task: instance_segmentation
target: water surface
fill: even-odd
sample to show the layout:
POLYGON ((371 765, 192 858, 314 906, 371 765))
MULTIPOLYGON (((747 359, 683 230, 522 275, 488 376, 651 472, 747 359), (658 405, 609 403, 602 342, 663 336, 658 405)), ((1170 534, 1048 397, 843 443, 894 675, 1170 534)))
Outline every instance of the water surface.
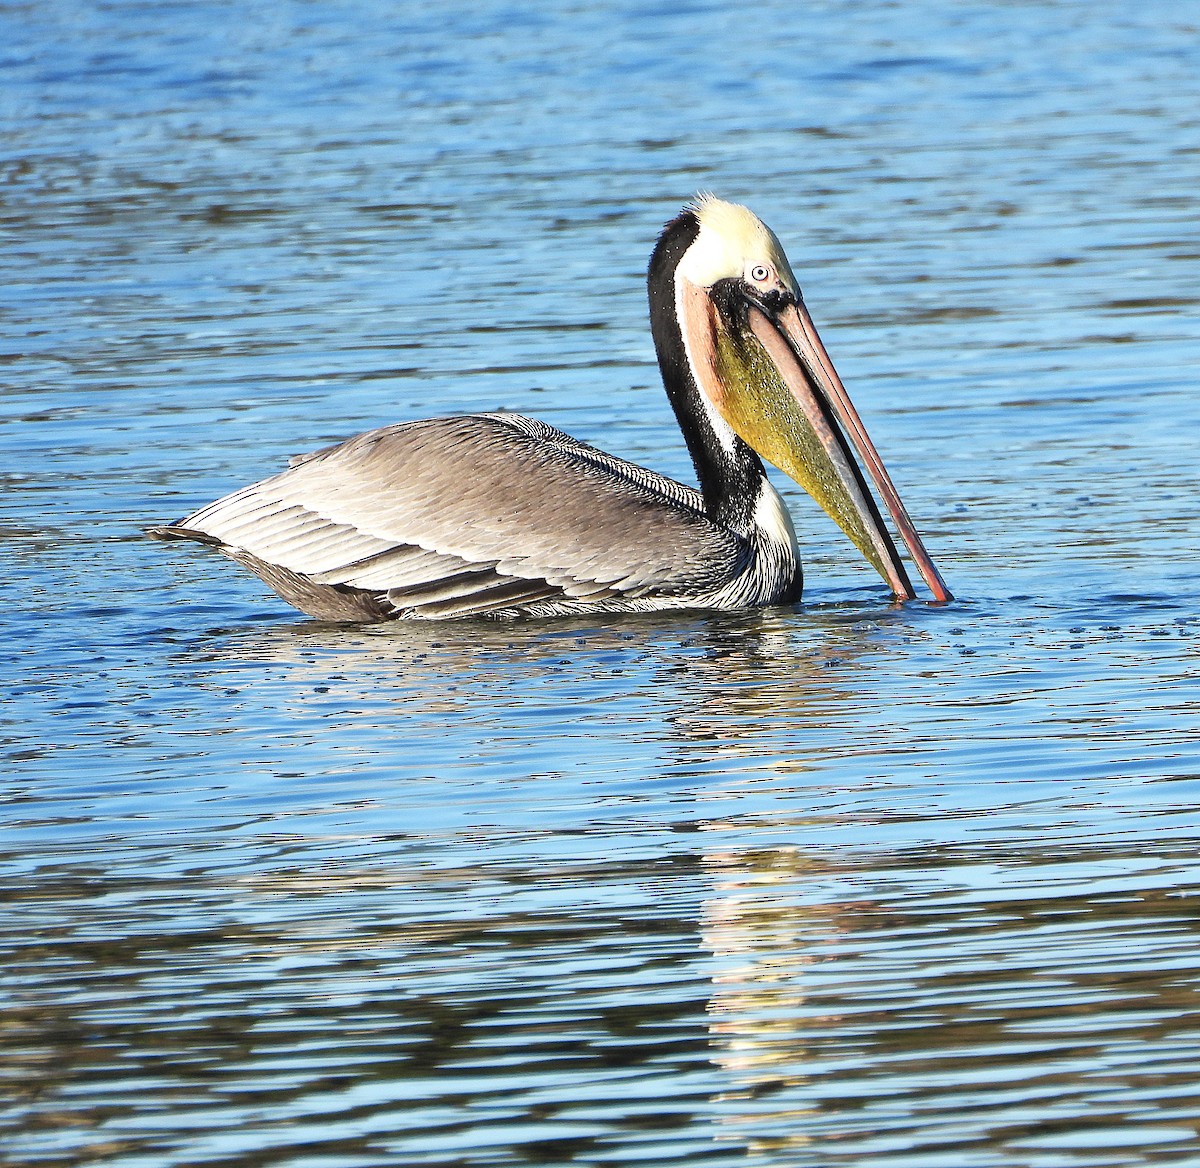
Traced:
POLYGON ((1198 32, 1178 5, 825 4, 549 5, 276 4, 266 11, 198 0, 170 5, 0 5, 4 494, 0 522, 7 632, 0 947, 0 1139, 11 1164, 379 1165, 671 1164, 1047 1168, 1200 1163, 1198 536, 1198 32), (820 329, 955 594, 952 606, 896 605, 832 524, 783 480, 806 553, 805 604, 762 613, 348 629, 307 622, 219 557, 144 541, 140 526, 172 519, 304 451, 381 423, 472 409, 514 408, 680 478, 691 472, 656 376, 642 278, 656 231, 700 188, 752 204, 783 239, 820 329))

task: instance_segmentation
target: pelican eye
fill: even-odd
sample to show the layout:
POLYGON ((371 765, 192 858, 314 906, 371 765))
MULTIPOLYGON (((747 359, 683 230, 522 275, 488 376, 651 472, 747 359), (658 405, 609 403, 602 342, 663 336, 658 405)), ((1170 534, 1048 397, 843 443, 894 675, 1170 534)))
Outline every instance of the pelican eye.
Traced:
POLYGON ((757 264, 750 268, 749 274, 750 278, 753 282, 762 284, 770 281, 773 277, 773 271, 769 266, 762 264, 757 264))

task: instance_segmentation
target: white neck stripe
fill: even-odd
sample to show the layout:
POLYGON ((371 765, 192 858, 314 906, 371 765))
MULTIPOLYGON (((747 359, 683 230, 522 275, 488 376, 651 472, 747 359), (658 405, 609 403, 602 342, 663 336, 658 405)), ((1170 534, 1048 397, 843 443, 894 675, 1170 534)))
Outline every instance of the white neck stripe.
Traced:
POLYGON ((727 453, 732 454, 735 448, 736 434, 720 414, 704 392, 695 373, 696 367, 696 358, 689 340, 688 331, 684 323, 684 278, 678 269, 674 276, 675 312, 689 368, 702 407, 713 432, 727 453))

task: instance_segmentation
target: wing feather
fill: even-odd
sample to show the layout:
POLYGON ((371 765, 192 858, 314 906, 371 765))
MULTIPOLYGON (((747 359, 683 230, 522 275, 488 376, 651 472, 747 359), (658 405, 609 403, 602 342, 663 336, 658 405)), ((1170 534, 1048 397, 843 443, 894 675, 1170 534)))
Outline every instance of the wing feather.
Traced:
POLYGON ((470 415, 387 426, 291 461, 289 469, 206 506, 168 530, 220 542, 225 550, 329 587, 373 593, 401 611, 415 608, 427 615, 465 615, 561 597, 585 599, 687 594, 718 584, 738 571, 746 555, 745 541, 706 518, 698 491, 589 447, 547 425, 514 415, 470 415))

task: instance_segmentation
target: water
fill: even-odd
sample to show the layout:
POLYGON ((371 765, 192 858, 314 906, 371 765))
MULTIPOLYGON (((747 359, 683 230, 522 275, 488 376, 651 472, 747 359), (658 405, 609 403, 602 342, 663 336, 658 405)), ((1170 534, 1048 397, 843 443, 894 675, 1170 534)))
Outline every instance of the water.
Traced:
POLYGON ((4 610, 7 636, 0 939, 0 1142, 11 1165, 825 1165, 1002 1168, 1200 1163, 1200 749, 1196 344, 1199 291, 1197 29, 1181 5, 860 3, 510 6, 73 4, 0 7, 4 610), (807 598, 792 612, 346 630, 307 622, 221 559, 138 535, 310 449, 378 423, 507 406, 682 478, 690 471, 656 378, 640 281, 657 228, 701 187, 753 205, 783 238, 822 333, 958 600, 896 608, 834 527, 782 480, 805 545, 807 598))

